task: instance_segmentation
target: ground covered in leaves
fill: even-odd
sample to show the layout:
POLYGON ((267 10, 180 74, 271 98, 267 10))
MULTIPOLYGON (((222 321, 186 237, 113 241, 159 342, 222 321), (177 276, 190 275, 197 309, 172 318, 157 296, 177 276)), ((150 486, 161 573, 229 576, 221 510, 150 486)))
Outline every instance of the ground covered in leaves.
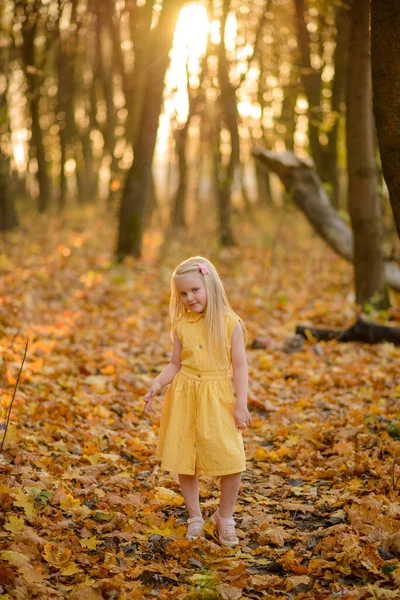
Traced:
MULTIPOLYGON (((179 234, 163 245, 157 230, 145 235, 143 260, 115 265, 112 253, 116 224, 103 217, 71 215, 63 220, 45 218, 1 239, 0 251, 0 373, 2 434, 27 339, 29 345, 0 462, 0 600, 25 599, 119 600, 148 598, 207 599, 391 599, 400 597, 400 548, 399 453, 400 348, 389 344, 371 346, 355 343, 317 343, 312 338, 294 353, 285 352, 285 341, 298 323, 345 328, 355 321, 357 310, 353 303, 351 267, 332 254, 293 210, 276 215, 258 215, 255 223, 236 223, 237 248, 218 250, 210 232, 193 232, 191 245, 179 234), (160 471, 154 458, 162 396, 157 400, 158 414, 144 414, 142 396, 155 374, 168 362, 171 346, 168 328, 169 275, 172 268, 186 256, 203 253, 219 266, 233 308, 244 318, 249 331, 250 407, 254 421, 245 436, 248 464, 236 510, 240 547, 226 550, 219 545, 213 527, 207 522, 207 539, 191 542, 184 540, 186 515, 175 477, 160 471)), ((205 516, 209 516, 218 503, 218 480, 202 478, 201 498, 205 516)), ((393 309, 373 317, 393 326, 400 326, 399 296, 392 295, 393 309)))

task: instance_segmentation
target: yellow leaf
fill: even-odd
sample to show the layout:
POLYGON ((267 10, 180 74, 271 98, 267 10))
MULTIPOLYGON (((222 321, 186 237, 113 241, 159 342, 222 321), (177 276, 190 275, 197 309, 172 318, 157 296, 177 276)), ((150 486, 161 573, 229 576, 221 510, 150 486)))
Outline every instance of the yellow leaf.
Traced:
POLYGON ((98 406, 95 412, 98 416, 102 418, 107 419, 110 417, 111 413, 106 407, 99 405, 101 406, 98 406))
POLYGON ((42 369, 43 371, 44 360, 40 358, 30 363, 29 366, 30 371, 34 373, 41 373, 42 369))
POLYGON ((174 491, 167 488, 162 487, 158 487, 155 496, 156 499, 175 506, 179 506, 183 504, 183 498, 174 491))
POLYGON ((259 361, 260 367, 264 369, 268 369, 272 366, 271 359, 269 356, 266 355, 259 357, 259 361))
POLYGON ((68 576, 73 575, 79 572, 80 572, 80 568, 78 566, 75 562, 71 561, 72 562, 68 562, 65 566, 60 569, 60 573, 63 575, 68 576))
POLYGON ((9 494, 11 493, 11 489, 6 485, 4 484, 0 484, 0 494, 9 494))
POLYGON ((257 448, 253 455, 253 458, 256 462, 261 461, 265 461, 268 457, 268 452, 262 447, 258 448, 257 448))
POLYGON ((149 535, 156 534, 164 537, 177 536, 181 537, 185 534, 186 528, 185 526, 179 526, 175 528, 171 527, 167 522, 160 527, 154 525, 147 531, 149 535))
POLYGON ((105 375, 110 375, 115 373, 115 366, 111 364, 106 367, 102 369, 101 368, 101 372, 105 375))
POLYGON ((12 424, 10 424, 7 430, 7 442, 14 442, 18 440, 18 430, 16 426, 12 424))
POLYGON ((93 578, 92 580, 87 579, 83 583, 73 589, 72 594, 68 596, 69 600, 102 600, 103 596, 97 591, 92 587, 94 583, 93 578))
POLYGON ((85 384, 95 387, 97 392, 101 393, 106 391, 106 386, 109 380, 107 376, 101 375, 91 375, 87 377, 86 377, 84 381, 85 384))
POLYGON ((0 559, 1 559, 7 562, 11 565, 16 566, 17 568, 26 566, 30 566, 28 557, 22 553, 9 550, 0 552, 0 559))
POLYGON ((4 525, 4 529, 5 529, 15 534, 21 532, 24 528, 25 526, 24 519, 21 517, 10 516, 8 522, 4 525))
POLYGON ((96 537, 97 536, 92 536, 91 538, 87 538, 81 539, 79 541, 82 547, 85 548, 92 549, 96 549, 97 545, 102 542, 100 542, 96 537))
POLYGON ((44 551, 42 555, 47 562, 51 565, 59 568, 68 563, 71 555, 71 549, 67 548, 64 549, 55 543, 47 543, 44 547, 44 551))
POLYGON ((60 505, 61 509, 64 510, 75 510, 80 507, 81 504, 79 499, 75 499, 71 494, 67 494, 65 498, 61 500, 60 505))
POLYGON ((12 400, 12 395, 7 394, 3 393, 0 400, 0 405, 8 408, 12 400))
POLYGON ((19 569, 19 573, 21 573, 25 581, 29 584, 38 584, 42 583, 43 579, 43 574, 35 568, 25 566, 20 568, 19 569))
POLYGON ((307 340, 315 344, 318 340, 314 337, 310 330, 306 328, 304 331, 305 334, 307 338, 307 340))
POLYGON ((35 513, 34 504, 32 499, 29 495, 24 493, 22 489, 19 489, 17 492, 16 497, 13 503, 13 505, 17 507, 22 508, 27 516, 31 516, 35 513))

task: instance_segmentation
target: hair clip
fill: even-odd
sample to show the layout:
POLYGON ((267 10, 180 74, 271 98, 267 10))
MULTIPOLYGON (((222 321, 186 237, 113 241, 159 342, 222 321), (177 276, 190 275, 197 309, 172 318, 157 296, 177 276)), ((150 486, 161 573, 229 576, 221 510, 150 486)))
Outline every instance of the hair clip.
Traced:
POLYGON ((208 267, 205 263, 199 263, 198 265, 200 273, 203 275, 209 274, 210 273, 210 269, 208 267))

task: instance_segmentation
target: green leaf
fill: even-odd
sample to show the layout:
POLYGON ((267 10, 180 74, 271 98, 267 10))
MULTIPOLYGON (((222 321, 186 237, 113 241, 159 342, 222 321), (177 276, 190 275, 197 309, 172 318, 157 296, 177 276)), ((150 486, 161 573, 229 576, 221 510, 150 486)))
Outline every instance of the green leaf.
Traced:
POLYGON ((390 564, 385 564, 382 566, 382 570, 383 574, 387 575, 394 571, 398 569, 399 567, 398 565, 390 564))

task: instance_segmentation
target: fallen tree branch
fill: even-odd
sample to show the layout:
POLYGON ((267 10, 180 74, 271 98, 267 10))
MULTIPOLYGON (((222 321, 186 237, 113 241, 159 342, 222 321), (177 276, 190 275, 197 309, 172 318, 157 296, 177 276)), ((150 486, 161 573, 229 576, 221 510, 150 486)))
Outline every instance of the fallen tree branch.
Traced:
MULTIPOLYGON (((257 148, 252 151, 255 158, 265 165, 272 171, 278 175, 287 190, 293 193, 293 199, 315 230, 335 252, 350 262, 353 262, 353 235, 351 230, 345 222, 341 219, 332 205, 328 196, 315 170, 311 159, 300 158, 291 152, 278 153, 265 149, 257 148)), ((400 291, 400 267, 394 262, 385 260, 385 272, 387 283, 391 288, 400 291)))
POLYGON ((8 429, 11 413, 12 408, 21 374, 25 360, 27 352, 28 346, 28 339, 26 342, 24 354, 20 369, 18 375, 14 388, 13 395, 7 412, 5 421, 3 438, 0 445, 0 452, 2 452, 6 436, 8 429))
POLYGON ((393 328, 373 323, 367 322, 360 318, 350 328, 343 330, 339 330, 321 329, 298 325, 296 328, 296 334, 300 335, 307 339, 311 336, 318 341, 327 341, 335 339, 341 342, 351 342, 353 341, 374 344, 386 341, 400 346, 400 328, 393 328))

